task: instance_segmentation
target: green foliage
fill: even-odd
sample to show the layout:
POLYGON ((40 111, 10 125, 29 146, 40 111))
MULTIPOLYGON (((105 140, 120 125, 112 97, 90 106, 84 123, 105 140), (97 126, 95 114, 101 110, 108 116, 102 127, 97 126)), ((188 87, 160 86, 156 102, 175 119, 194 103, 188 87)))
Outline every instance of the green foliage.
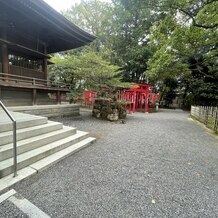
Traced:
POLYGON ((114 7, 114 19, 115 33, 113 37, 114 38, 113 49, 116 58, 114 61, 122 67, 124 81, 140 82, 144 82, 147 80, 147 76, 144 74, 148 68, 146 63, 151 54, 150 49, 146 46, 148 41, 149 29, 157 16, 153 14, 149 7, 149 1, 133 0, 117 0, 113 1, 114 7))
POLYGON ((134 82, 144 81, 145 79, 144 73, 147 69, 146 61, 151 56, 150 50, 146 47, 148 34, 149 34, 149 28, 158 15, 152 14, 149 7, 150 1, 143 1, 139 0, 135 1, 129 0, 124 1, 120 0, 113 1, 113 4, 105 2, 101 2, 100 0, 85 0, 68 10, 64 14, 66 17, 85 30, 97 36, 97 39, 91 45, 92 50, 99 53, 104 58, 114 64, 120 66, 123 76, 123 81, 134 82))
POLYGON ((160 80, 169 77, 174 78, 178 78, 183 81, 180 88, 184 91, 184 98, 192 99, 192 103, 207 105, 218 105, 218 93, 217 89, 218 81, 218 77, 217 73, 218 67, 217 59, 218 55, 218 48, 217 44, 218 36, 218 30, 217 28, 218 20, 216 9, 218 6, 218 1, 176 1, 168 0, 166 1, 160 1, 161 3, 162 10, 168 8, 168 14, 162 21, 154 24, 151 29, 151 34, 149 46, 153 52, 153 56, 148 60, 149 71, 147 72, 150 76, 160 80), (209 16, 205 16, 206 13, 209 16))
POLYGON ((177 95, 176 90, 178 87, 178 81, 174 79, 170 78, 166 78, 164 81, 164 92, 166 93, 161 93, 165 95, 163 96, 166 102, 166 106, 170 107, 169 106, 171 103, 172 105, 173 99, 175 99, 176 95, 177 95))
POLYGON ((53 81, 69 83, 71 84, 73 89, 77 92, 81 92, 86 89, 95 91, 99 91, 103 88, 108 87, 118 87, 129 86, 129 84, 121 82, 120 74, 118 66, 113 65, 107 61, 105 61, 102 57, 95 53, 90 51, 88 52, 84 52, 78 53, 74 55, 70 54, 60 56, 56 56, 51 60, 56 64, 50 68, 50 77, 53 81))
POLYGON ((162 95, 169 103, 174 96, 179 94, 183 96, 185 104, 193 103, 197 104, 218 105, 218 93, 217 89, 218 79, 218 64, 217 60, 218 56, 218 15, 217 11, 218 5, 218 0, 142 0, 112 0, 111 3, 98 0, 84 0, 63 13, 64 15, 84 30, 96 35, 97 39, 84 49, 80 49, 74 52, 68 52, 64 55, 60 55, 55 61, 56 65, 51 68, 51 78, 56 81, 70 82, 75 90, 90 89, 98 90, 103 87, 126 86, 119 81, 136 82, 146 82, 148 78, 152 82, 153 82, 157 90, 163 92, 162 95), (178 81, 178 88, 167 84, 167 80, 178 81))
POLYGON ((91 44, 91 49, 95 52, 101 53, 107 57, 107 59, 111 52, 110 50, 111 44, 110 39, 110 35, 114 32, 113 29, 113 18, 112 20, 113 15, 112 11, 113 9, 110 3, 99 1, 101 0, 84 0, 67 10, 63 13, 64 16, 84 30, 96 36, 97 37, 95 41, 91 44))

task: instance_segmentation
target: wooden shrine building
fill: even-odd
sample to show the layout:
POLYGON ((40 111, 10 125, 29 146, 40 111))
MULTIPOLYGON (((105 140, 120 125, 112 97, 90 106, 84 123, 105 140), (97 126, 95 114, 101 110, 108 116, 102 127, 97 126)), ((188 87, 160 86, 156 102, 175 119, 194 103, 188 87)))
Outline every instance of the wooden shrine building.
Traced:
POLYGON ((0 98, 6 106, 20 106, 40 104, 51 104, 48 93, 56 93, 58 103, 60 100, 60 95, 69 91, 68 87, 63 84, 59 86, 52 84, 48 80, 47 65, 50 64, 50 54, 76 48, 87 44, 94 40, 95 37, 82 30, 61 15, 42 0, 0 0, 0 98))

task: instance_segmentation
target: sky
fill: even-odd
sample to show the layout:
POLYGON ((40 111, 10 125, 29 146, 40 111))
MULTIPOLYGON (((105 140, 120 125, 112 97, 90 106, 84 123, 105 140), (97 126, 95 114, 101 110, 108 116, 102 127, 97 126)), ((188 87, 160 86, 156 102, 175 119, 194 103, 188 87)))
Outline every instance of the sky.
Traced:
POLYGON ((59 11, 64 10, 71 7, 74 4, 80 2, 80 0, 43 0, 51 6, 56 10, 59 11))
MULTIPOLYGON (((78 3, 81 1, 79 0, 43 0, 51 6, 56 10, 60 12, 61 11, 66 9, 69 8, 76 3, 78 3)), ((103 0, 106 1, 111 1, 109 0, 103 0)))

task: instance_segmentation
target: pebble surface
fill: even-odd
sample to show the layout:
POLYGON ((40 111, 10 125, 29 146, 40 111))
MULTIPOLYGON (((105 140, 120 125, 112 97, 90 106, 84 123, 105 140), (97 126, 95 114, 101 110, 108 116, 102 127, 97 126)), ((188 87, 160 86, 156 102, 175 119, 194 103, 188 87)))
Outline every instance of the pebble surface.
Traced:
MULTIPOLYGON (((66 125, 76 127, 81 130, 90 132, 90 135, 98 139, 95 143, 40 173, 24 181, 17 184, 13 187, 16 191, 42 210, 52 217, 59 217, 63 218, 76 217, 174 217, 186 218, 191 217, 218 217, 218 140, 195 122, 188 119, 189 114, 179 110, 161 110, 157 113, 146 114, 142 113, 136 113, 127 116, 126 123, 103 121, 92 117, 90 110, 81 110, 81 116, 74 118, 69 117, 53 119, 62 122, 66 125)), ((0 205, 0 210, 4 206, 4 212, 6 205, 0 205)))

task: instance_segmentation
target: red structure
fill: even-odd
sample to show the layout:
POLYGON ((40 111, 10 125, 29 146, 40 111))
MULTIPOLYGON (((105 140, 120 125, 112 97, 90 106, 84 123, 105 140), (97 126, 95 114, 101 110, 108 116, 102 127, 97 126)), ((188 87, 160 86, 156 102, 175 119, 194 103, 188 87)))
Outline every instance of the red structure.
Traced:
MULTIPOLYGON (((152 93, 152 89, 150 84, 135 84, 137 85, 133 88, 127 89, 120 91, 117 92, 117 99, 119 100, 123 100, 127 101, 127 109, 131 112, 135 113, 134 112, 138 111, 143 112, 149 112, 149 108, 151 108, 151 106, 155 107, 156 102, 158 102, 160 98, 159 94, 152 93)), ((86 105, 92 105, 94 102, 97 95, 97 93, 92 91, 85 91, 83 94, 83 99, 86 105)))
POLYGON ((133 113, 137 111, 144 112, 149 112, 149 109, 152 107, 156 108, 155 107, 157 101, 158 102, 160 98, 159 94, 153 93, 152 92, 152 88, 150 84, 136 84, 136 87, 128 89, 121 91, 118 95, 118 99, 122 100, 126 100, 128 103, 128 110, 133 113))
POLYGON ((95 100, 95 99, 97 96, 97 92, 91 91, 84 91, 83 94, 83 100, 85 104, 85 106, 90 106, 94 104, 95 100))
POLYGON ((137 85, 133 88, 128 89, 121 91, 118 95, 118 99, 121 100, 126 100, 128 103, 128 110, 133 113, 137 111, 144 112, 149 112, 149 106, 153 105, 151 104, 155 105, 156 101, 160 100, 159 99, 159 94, 152 93, 152 89, 150 84, 135 84, 137 85))

